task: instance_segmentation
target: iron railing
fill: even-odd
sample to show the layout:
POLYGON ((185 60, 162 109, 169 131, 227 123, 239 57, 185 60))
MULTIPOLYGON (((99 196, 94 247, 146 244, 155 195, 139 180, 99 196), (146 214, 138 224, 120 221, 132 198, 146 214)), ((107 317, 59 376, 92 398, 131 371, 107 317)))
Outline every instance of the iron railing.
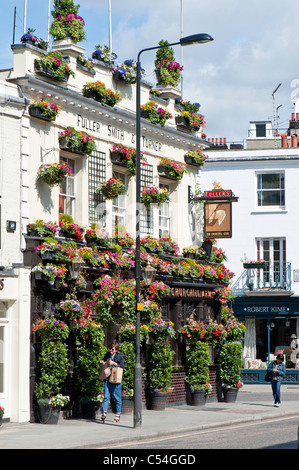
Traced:
POLYGON ((266 263, 265 268, 247 268, 241 275, 233 285, 232 288, 235 296, 243 295, 250 291, 251 293, 257 292, 268 291, 283 290, 287 291, 291 290, 292 281, 291 278, 291 263, 286 262, 284 263, 272 262, 274 263, 266 263))

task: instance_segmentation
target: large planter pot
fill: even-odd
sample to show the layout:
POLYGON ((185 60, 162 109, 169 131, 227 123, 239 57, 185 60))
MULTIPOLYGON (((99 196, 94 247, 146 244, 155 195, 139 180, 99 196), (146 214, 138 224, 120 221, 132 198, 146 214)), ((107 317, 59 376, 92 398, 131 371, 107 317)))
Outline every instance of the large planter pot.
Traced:
POLYGON ((39 413, 40 421, 43 424, 56 424, 58 423, 61 407, 52 407, 48 405, 38 404, 39 413))
POLYGON ((128 414, 132 413, 134 402, 134 397, 122 396, 121 400, 122 400, 121 410, 122 414, 128 414))
POLYGON ((158 168, 158 173, 160 177, 162 177, 173 180, 177 181, 179 179, 175 177, 170 175, 167 167, 162 165, 159 165, 158 168))
POLYGON ((165 409, 168 396, 168 392, 159 392, 151 391, 149 392, 149 396, 148 405, 149 409, 156 411, 164 411, 165 409))
POLYGON ((236 388, 229 388, 227 389, 223 389, 223 392, 224 402, 230 403, 234 403, 236 401, 238 393, 238 389, 236 388))
POLYGON ((101 406, 100 402, 90 401, 86 403, 81 403, 82 418, 85 419, 96 419, 96 418, 101 406))
POLYGON ((195 390, 195 391, 191 393, 191 405, 194 406, 204 406, 206 403, 206 394, 205 390, 195 390))
POLYGON ((40 107, 36 106, 33 106, 29 107, 29 112, 30 116, 40 119, 44 120, 45 121, 51 121, 51 119, 47 116, 42 115, 42 110, 40 107))

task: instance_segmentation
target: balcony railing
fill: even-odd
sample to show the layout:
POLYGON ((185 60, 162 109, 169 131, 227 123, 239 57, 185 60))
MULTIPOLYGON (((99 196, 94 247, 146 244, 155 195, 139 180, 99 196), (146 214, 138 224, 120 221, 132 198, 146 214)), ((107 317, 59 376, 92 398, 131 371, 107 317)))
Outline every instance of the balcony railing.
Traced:
POLYGON ((265 268, 247 268, 232 286, 235 296, 246 295, 257 295, 278 294, 279 292, 286 295, 291 295, 291 287, 292 283, 291 278, 291 263, 275 263, 266 263, 265 268))

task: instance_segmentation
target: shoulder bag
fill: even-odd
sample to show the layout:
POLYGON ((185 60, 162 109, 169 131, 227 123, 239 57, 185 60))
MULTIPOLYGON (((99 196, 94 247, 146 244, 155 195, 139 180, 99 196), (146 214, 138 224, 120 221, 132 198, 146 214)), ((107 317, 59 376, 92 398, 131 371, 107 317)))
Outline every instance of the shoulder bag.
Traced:
POLYGON ((99 374, 99 378, 100 380, 104 380, 110 376, 111 374, 111 370, 110 365, 108 365, 107 361, 101 365, 99 374))
POLYGON ((268 371, 267 371, 265 376, 265 380, 266 382, 270 382, 271 380, 272 373, 268 371))

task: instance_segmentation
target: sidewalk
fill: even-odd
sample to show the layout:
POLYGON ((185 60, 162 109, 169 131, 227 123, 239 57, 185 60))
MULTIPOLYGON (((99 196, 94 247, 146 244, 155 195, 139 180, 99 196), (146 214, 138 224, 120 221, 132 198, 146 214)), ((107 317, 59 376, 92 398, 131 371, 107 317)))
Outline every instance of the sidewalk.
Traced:
POLYGON ((283 385, 281 392, 282 405, 278 408, 273 406, 272 392, 270 384, 260 385, 246 384, 239 392, 236 403, 208 402, 202 407, 185 406, 167 407, 165 411, 160 412, 142 409, 142 428, 134 428, 133 415, 122 414, 120 424, 112 424, 114 415, 108 413, 106 423, 102 424, 97 420, 89 420, 61 419, 57 425, 47 425, 36 423, 3 423, 0 429, 0 449, 81 449, 100 448, 108 449, 119 444, 126 445, 122 448, 134 449, 134 442, 170 435, 176 435, 192 431, 201 430, 217 426, 223 426, 287 416, 297 416, 299 425, 299 385, 283 385))

